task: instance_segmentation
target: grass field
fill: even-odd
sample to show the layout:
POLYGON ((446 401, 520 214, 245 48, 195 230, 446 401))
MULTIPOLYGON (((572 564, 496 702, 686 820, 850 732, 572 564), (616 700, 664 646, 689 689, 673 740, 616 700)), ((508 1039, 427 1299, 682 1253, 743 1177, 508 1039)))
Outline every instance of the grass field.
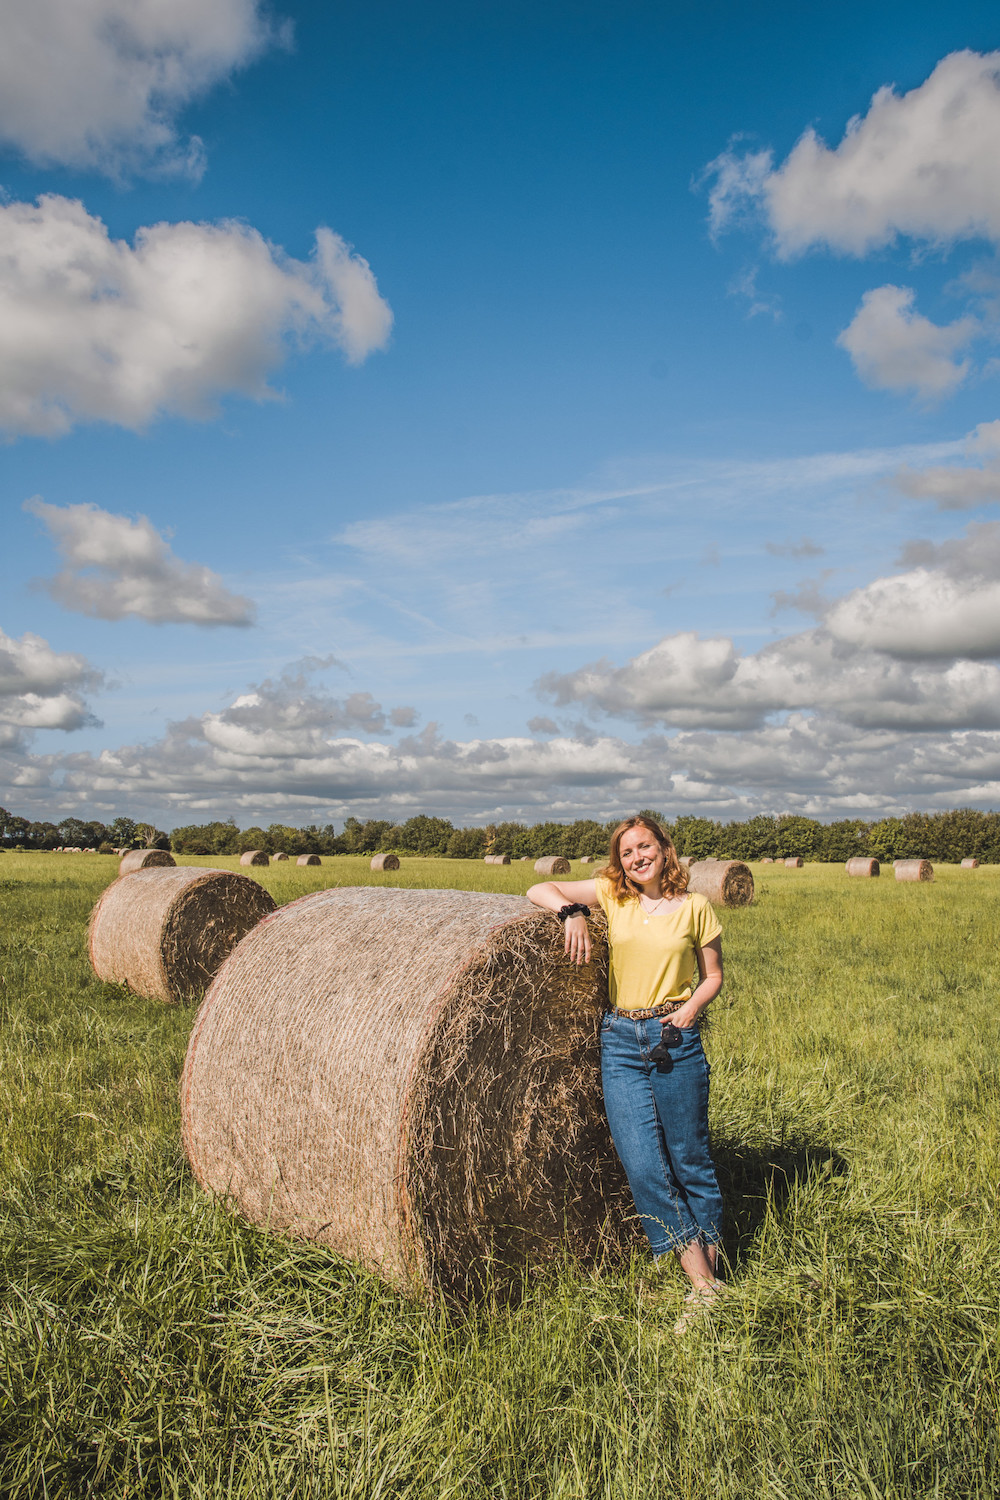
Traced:
MULTIPOLYGON (((678 1341, 669 1333, 684 1289, 672 1272, 658 1303, 644 1294, 645 1254, 590 1274, 569 1263, 530 1280, 516 1303, 487 1302, 462 1312, 410 1304, 330 1253, 265 1235, 217 1209, 194 1185, 179 1149, 177 1082, 194 1010, 157 1005, 95 980, 86 961, 85 920, 118 863, 107 856, 0 855, 3 922, 0 1231, 3 1261, 0 1494, 7 1497, 471 1497, 475 1500, 657 1500, 661 1497, 994 1497, 1000 1489, 998 1303, 1000 1119, 1000 868, 939 868, 932 886, 848 879, 840 867, 756 867, 757 904, 723 915, 728 981, 706 1040, 713 1068, 712 1124, 729 1220, 730 1289, 709 1327, 678 1341)), ((371 875, 367 860, 337 857, 312 870, 287 865, 252 871, 280 902, 333 883, 525 891, 532 867, 407 859, 398 873, 371 875)))

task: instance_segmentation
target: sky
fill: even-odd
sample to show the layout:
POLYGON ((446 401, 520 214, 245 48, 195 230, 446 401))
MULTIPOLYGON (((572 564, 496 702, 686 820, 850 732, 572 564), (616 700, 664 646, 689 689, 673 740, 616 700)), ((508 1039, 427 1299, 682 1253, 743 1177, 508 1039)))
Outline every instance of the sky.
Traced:
POLYGON ((1000 803, 1000 18, 987 4, 589 3, 339 3, 299 0, 6 0, 0 20, 0 434, 4 578, 0 631, 0 801, 30 818, 141 816, 165 828, 233 816, 242 826, 433 814, 461 824, 616 816, 645 807, 724 820, 795 812, 827 820, 1000 803))

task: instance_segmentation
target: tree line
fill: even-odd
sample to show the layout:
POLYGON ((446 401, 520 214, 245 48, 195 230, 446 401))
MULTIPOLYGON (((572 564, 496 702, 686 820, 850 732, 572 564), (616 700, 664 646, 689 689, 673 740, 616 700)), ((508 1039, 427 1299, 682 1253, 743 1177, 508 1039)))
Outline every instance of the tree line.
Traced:
MULTIPOLYGON (((475 828, 457 828, 447 819, 418 815, 398 824, 390 820, 348 818, 339 834, 332 824, 298 827, 276 824, 239 829, 234 819, 179 827, 172 834, 120 817, 107 824, 67 818, 58 823, 28 821, 0 809, 0 846, 9 849, 49 849, 68 846, 102 849, 155 845, 188 855, 232 855, 256 848, 267 852, 370 855, 384 851, 413 856, 479 859, 488 854, 507 854, 512 858, 604 856, 617 819, 607 823, 582 818, 572 823, 544 822, 529 825, 508 821, 475 828)), ((934 813, 915 812, 869 822, 857 818, 825 823, 798 815, 758 816, 743 822, 726 823, 683 815, 676 818, 646 810, 669 830, 680 855, 754 860, 798 856, 808 861, 841 862, 859 855, 887 862, 897 858, 922 858, 948 863, 975 856, 983 863, 1000 863, 1000 812, 959 809, 934 813)))

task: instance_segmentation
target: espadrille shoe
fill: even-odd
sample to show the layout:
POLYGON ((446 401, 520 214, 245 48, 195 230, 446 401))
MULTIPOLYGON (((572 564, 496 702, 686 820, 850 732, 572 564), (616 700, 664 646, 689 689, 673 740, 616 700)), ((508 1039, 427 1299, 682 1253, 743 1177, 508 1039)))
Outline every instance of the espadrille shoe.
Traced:
POLYGON ((684 1308, 674 1325, 674 1335, 682 1336, 701 1320, 705 1319, 724 1290, 724 1283, 717 1280, 710 1285, 693 1289, 684 1299, 684 1308))

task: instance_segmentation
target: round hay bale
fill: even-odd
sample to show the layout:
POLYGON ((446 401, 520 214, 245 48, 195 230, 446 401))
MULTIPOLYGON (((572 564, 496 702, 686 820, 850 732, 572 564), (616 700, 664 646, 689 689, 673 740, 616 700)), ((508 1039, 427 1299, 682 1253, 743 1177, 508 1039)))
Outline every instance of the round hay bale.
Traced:
POLYGON ((531 856, 522 856, 519 858, 519 862, 530 862, 531 856))
POLYGON ((283 862, 287 862, 289 858, 288 854, 284 852, 278 852, 270 856, 270 863, 283 862))
POLYGON ((518 1267, 569 1252, 586 1256, 611 1243, 632 1243, 634 1214, 601 1105, 597 1028, 606 1000, 607 960, 603 917, 593 916, 594 962, 580 967, 566 960, 561 924, 523 899, 491 893, 370 888, 325 890, 284 906, 246 938, 216 977, 192 1032, 181 1083, 182 1139, 195 1176, 205 1189, 229 1197, 253 1223, 323 1242, 414 1295, 438 1287, 463 1294, 481 1284, 488 1265, 518 1267))
POLYGON ((761 858, 760 863, 763 864, 774 864, 775 862, 773 857, 766 856, 761 858))
POLYGON ((321 865, 321 859, 319 855, 315 854, 304 854, 297 857, 296 864, 299 866, 317 866, 321 865))
POLYGON ((175 1002, 203 991, 237 942, 265 916, 276 909, 274 900, 256 881, 234 872, 206 867, 183 866, 171 868, 154 867, 138 871, 109 885, 91 913, 88 956, 99 979, 124 984, 141 996, 175 1002))
POLYGON ((804 864, 803 858, 796 856, 792 857, 788 857, 783 860, 783 864, 788 868, 802 868, 804 864))
POLYGON ((168 851, 156 849, 134 849, 128 851, 121 860, 118 874, 121 876, 145 869, 157 867, 176 867, 176 862, 172 854, 168 851))
POLYGON ((505 854, 486 855, 484 863, 495 865, 505 866, 511 863, 510 855, 505 854))
POLYGON ((681 866, 690 869, 691 865, 695 862, 693 856, 686 855, 684 856, 680 856, 678 861, 681 866))
POLYGON ((240 865, 246 867, 268 865, 270 861, 266 852, 260 850, 244 851, 240 856, 240 865))
POLYGON ((396 854, 386 853, 384 854, 377 854, 372 858, 370 866, 371 870, 375 871, 396 870, 400 869, 400 862, 396 854))
POLYGON ((928 882, 934 879, 933 867, 930 861, 923 859, 908 859, 895 862, 895 877, 897 881, 919 881, 928 882))
POLYGON ((880 876, 880 862, 875 858, 853 857, 846 862, 846 872, 850 876, 873 878, 880 876))
POLYGON ((714 904, 729 907, 738 907, 750 904, 753 900, 755 887, 752 873, 747 864, 736 860, 706 860, 693 862, 689 867, 689 880, 688 889, 704 896, 714 904))
POLYGON ((961 868, 970 869, 974 869, 979 867, 979 861, 975 858, 965 858, 961 860, 961 868))
POLYGON ((536 873, 547 876, 564 875, 571 873, 570 861, 561 856, 549 856, 535 860, 534 869, 536 873))

